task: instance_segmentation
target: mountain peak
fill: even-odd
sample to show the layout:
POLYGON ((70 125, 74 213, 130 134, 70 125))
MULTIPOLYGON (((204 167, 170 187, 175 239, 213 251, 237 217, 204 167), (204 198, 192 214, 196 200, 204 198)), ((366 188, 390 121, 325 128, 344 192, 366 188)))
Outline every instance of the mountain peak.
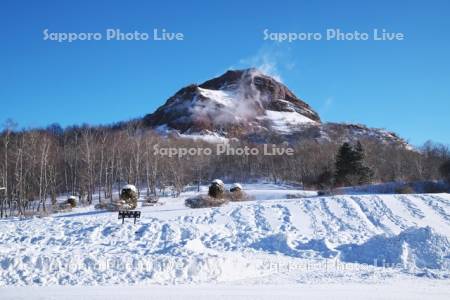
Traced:
POLYGON ((223 74, 218 77, 209 80, 201 84, 200 87, 210 89, 221 89, 229 85, 236 84, 243 81, 248 80, 257 76, 262 77, 271 78, 272 80, 276 80, 266 75, 258 69, 254 68, 247 68, 249 69, 233 70, 228 70, 223 74))
POLYGON ((229 70, 220 76, 206 81, 200 84, 191 84, 181 89, 164 104, 153 113, 144 118, 146 125, 153 127, 164 126, 170 129, 175 129, 182 133, 200 132, 205 130, 217 132, 225 132, 238 130, 254 132, 264 128, 270 131, 270 127, 286 130, 289 125, 300 125, 310 123, 320 123, 320 119, 317 113, 306 103, 295 96, 286 86, 255 68, 240 70, 229 70))

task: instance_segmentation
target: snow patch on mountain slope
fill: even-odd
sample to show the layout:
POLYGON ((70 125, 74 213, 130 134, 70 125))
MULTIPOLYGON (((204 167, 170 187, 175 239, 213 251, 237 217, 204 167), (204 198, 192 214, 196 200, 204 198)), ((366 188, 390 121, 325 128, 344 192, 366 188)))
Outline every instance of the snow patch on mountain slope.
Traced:
POLYGON ((180 138, 191 140, 199 140, 204 141, 210 143, 228 143, 229 139, 220 135, 221 134, 207 130, 202 131, 204 132, 191 132, 188 134, 180 133, 179 131, 171 129, 166 125, 161 125, 154 129, 158 132, 158 133, 164 136, 168 136, 168 135, 172 134, 180 138))
POLYGON ((193 140, 199 140, 214 144, 225 144, 229 142, 229 139, 222 136, 217 133, 208 131, 203 131, 205 132, 199 133, 179 134, 178 136, 181 138, 193 140))
POLYGON ((291 112, 266 110, 266 114, 262 119, 268 120, 272 122, 272 128, 278 131, 283 132, 291 132, 295 126, 302 125, 307 123, 311 123, 315 124, 318 123, 296 112, 291 112))
POLYGON ((206 89, 198 87, 198 89, 200 92, 200 94, 209 99, 226 107, 232 107, 234 102, 235 102, 234 98, 236 97, 235 93, 229 92, 231 91, 219 90, 214 90, 206 89))

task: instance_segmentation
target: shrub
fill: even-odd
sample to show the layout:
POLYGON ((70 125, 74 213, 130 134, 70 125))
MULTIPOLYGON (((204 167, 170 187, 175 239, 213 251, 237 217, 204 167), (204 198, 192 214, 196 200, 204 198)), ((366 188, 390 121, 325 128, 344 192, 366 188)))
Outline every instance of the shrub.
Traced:
POLYGON ((229 192, 225 194, 225 198, 229 199, 232 202, 238 202, 255 200, 255 197, 251 196, 248 195, 248 194, 241 190, 236 190, 238 191, 230 192, 229 192))
POLYGON ((142 202, 142 206, 149 206, 160 205, 162 204, 157 201, 159 201, 159 197, 155 195, 151 195, 147 197, 146 197, 143 203, 142 202))
POLYGON ((243 201, 245 200, 245 196, 243 192, 243 191, 234 189, 236 190, 234 190, 229 192, 224 195, 231 200, 229 201, 236 202, 243 201))
POLYGON ((185 200, 185 204, 187 207, 194 208, 195 208, 218 207, 228 202, 228 198, 216 198, 208 196, 203 195, 199 195, 199 196, 188 198, 185 200))
POLYGON ((414 194, 415 192, 415 191, 411 186, 407 185, 403 185, 401 186, 396 188, 395 191, 396 194, 414 194))
POLYGON ((143 203, 151 204, 155 204, 159 201, 159 197, 155 195, 151 195, 146 197, 145 198, 145 199, 143 203))
POLYGON ((77 206, 77 202, 75 197, 73 196, 71 196, 71 198, 70 196, 66 202, 73 208, 75 208, 77 206))
POLYGON ((138 193, 136 187, 133 185, 126 185, 121 189, 120 199, 123 203, 121 208, 125 209, 129 209, 131 210, 136 208, 137 207, 138 193))
POLYGON ((214 179, 209 187, 208 195, 211 197, 216 198, 223 198, 225 193, 225 188, 224 184, 221 180, 217 179, 214 179))
POLYGON ((331 190, 319 190, 317 193, 318 196, 332 196, 333 194, 331 190))
POLYGON ((230 192, 225 193, 223 197, 230 198, 228 199, 233 202, 248 201, 253 199, 247 195, 243 190, 243 189, 242 185, 238 183, 234 183, 230 189, 230 192))
POLYGON ((230 191, 231 192, 233 192, 242 191, 243 189, 242 185, 238 183, 235 183, 231 186, 230 191))

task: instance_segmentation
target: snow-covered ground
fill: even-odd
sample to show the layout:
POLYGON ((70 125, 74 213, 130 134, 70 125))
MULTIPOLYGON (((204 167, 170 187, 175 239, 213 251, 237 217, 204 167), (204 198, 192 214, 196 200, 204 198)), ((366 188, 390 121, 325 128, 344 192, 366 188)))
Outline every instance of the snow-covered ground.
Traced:
MULTIPOLYGON (((56 294, 63 292, 57 287, 39 290, 39 286, 75 285, 80 286, 107 286, 120 284, 134 296, 153 292, 170 295, 179 292, 197 298, 210 295, 229 297, 234 299, 267 298, 278 291, 287 298, 295 298, 301 294, 309 298, 326 297, 331 289, 336 299, 361 295, 366 298, 386 295, 394 299, 431 298, 450 298, 450 194, 394 195, 343 195, 317 198, 316 193, 292 189, 287 186, 264 184, 248 184, 243 187, 256 200, 239 203, 231 203, 219 208, 190 209, 184 206, 184 199, 198 193, 194 191, 185 192, 178 198, 160 198, 165 205, 139 208, 143 213, 136 225, 129 219, 122 225, 115 212, 97 211, 92 208, 77 208, 73 212, 42 218, 0 220, 0 298, 11 299, 32 291, 33 295, 52 291, 56 294), (153 286, 178 284, 176 289, 153 286), (376 292, 385 289, 385 295, 376 292), (372 289, 373 295, 365 294, 372 289)), ((84 289, 71 287, 75 294, 89 297, 89 293, 111 293, 112 288, 93 287, 84 289)))
POLYGON ((150 299, 169 299, 204 300, 217 299, 248 300, 252 299, 265 300, 281 299, 285 300, 296 299, 306 299, 310 300, 321 299, 346 300, 351 299, 365 299, 370 300, 381 299, 404 300, 421 300, 425 299, 442 300, 447 300, 449 296, 448 283, 440 282, 423 282, 407 280, 405 281, 380 284, 349 283, 343 284, 312 284, 268 285, 230 285, 226 284, 198 285, 156 286, 152 285, 142 286, 62 286, 40 287, 9 287, 0 289, 1 300, 23 300, 34 299, 57 300, 78 300, 83 299, 96 300, 105 299, 110 300, 137 299, 141 300, 150 299))

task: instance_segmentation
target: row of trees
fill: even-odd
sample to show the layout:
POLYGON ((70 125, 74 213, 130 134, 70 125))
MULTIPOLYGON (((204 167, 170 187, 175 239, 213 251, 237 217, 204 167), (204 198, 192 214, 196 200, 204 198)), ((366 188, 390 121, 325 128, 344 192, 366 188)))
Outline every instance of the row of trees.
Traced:
MULTIPOLYGON (((208 181, 216 177, 231 181, 245 181, 260 179, 295 182, 307 187, 327 185, 331 183, 340 185, 361 183, 370 180, 380 182, 398 180, 410 181, 419 180, 434 180, 443 178, 439 171, 443 163, 450 157, 447 147, 430 143, 425 144, 420 151, 413 151, 397 146, 382 144, 376 141, 364 140, 354 147, 340 143, 306 141, 293 145, 295 155, 269 156, 263 155, 262 145, 247 145, 260 149, 260 155, 200 155, 177 157, 155 155, 154 145, 170 148, 205 148, 213 146, 204 142, 161 136, 134 123, 119 127, 109 126, 80 126, 63 129, 55 124, 44 129, 16 130, 12 122, 8 122, 0 135, 0 187, 5 187, 0 193, 0 217, 13 213, 23 214, 28 210, 47 210, 49 198, 54 204, 58 195, 77 195, 83 203, 90 204, 96 194, 99 202, 112 200, 113 192, 126 183, 134 184, 145 194, 156 194, 158 189, 164 191, 169 187, 173 194, 178 195, 186 185, 208 181), (348 159, 356 155, 356 163, 350 167, 359 170, 357 176, 345 170, 348 159)), ((234 147, 245 147, 244 143, 232 142, 234 147)))

